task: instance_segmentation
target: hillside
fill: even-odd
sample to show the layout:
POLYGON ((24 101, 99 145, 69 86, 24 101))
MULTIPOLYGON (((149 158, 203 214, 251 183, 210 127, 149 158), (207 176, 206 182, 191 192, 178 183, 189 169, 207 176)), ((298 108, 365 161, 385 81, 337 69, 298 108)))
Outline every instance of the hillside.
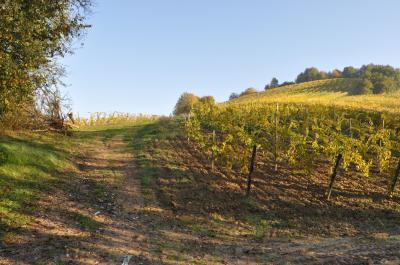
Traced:
POLYGON ((2 137, 1 150, 4 155, 0 170, 3 179, 0 183, 2 194, 0 208, 0 264, 120 264, 128 254, 131 259, 130 264, 378 264, 382 261, 392 262, 397 260, 399 245, 399 192, 392 199, 385 196, 384 179, 374 176, 363 178, 348 172, 340 172, 334 200, 327 202, 324 195, 327 180, 325 169, 321 167, 311 175, 296 171, 282 162, 278 173, 273 171, 273 161, 259 163, 254 175, 255 189, 251 198, 243 198, 244 178, 242 174, 226 169, 218 163, 214 171, 210 168, 208 157, 188 142, 179 125, 180 119, 162 119, 156 121, 119 125, 95 126, 76 131, 72 137, 50 134, 20 133, 6 133, 2 137))
POLYGON ((400 93, 373 95, 350 95, 349 91, 357 85, 357 79, 346 79, 331 79, 314 81, 279 87, 255 94, 240 97, 229 102, 228 104, 266 103, 273 103, 277 102, 318 104, 333 105, 344 107, 358 108, 370 110, 375 110, 395 113, 400 112, 400 93))

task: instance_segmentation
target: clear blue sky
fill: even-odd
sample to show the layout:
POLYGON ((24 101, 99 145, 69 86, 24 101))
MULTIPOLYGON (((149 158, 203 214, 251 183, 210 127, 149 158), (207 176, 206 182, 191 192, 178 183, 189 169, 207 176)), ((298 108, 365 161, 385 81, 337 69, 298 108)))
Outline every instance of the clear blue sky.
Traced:
POLYGON ((214 95, 218 101, 226 100, 232 92, 239 92, 251 86, 261 90, 275 75, 280 81, 293 80, 305 67, 314 66, 324 70, 340 69, 347 65, 360 66, 368 63, 400 65, 400 1, 396 0, 301 0, 102 0, 98 0, 89 22, 93 25, 84 40, 85 46, 76 50, 75 54, 61 61, 67 66, 68 77, 63 80, 68 85, 65 89, 72 99, 74 111, 86 116, 87 112, 106 111, 116 111, 137 113, 170 114, 180 94, 187 91, 200 95, 214 95))

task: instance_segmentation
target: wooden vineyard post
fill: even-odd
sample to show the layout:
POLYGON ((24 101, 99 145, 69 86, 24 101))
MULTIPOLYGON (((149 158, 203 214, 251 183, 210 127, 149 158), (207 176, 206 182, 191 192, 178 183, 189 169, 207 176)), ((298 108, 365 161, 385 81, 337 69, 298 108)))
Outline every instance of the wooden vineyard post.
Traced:
MULTIPOLYGON (((187 117, 187 123, 191 122, 190 121, 191 116, 190 113, 189 113, 187 117)), ((187 139, 188 144, 190 144, 190 140, 189 133, 187 139)))
POLYGON ((330 198, 333 187, 333 185, 337 175, 337 171, 341 161, 343 157, 342 154, 339 154, 337 157, 335 165, 333 169, 332 175, 331 175, 330 179, 330 183, 328 189, 327 196, 327 200, 331 199, 330 198))
POLYGON ((277 164, 278 158, 278 117, 279 107, 279 103, 276 103, 275 123, 275 144, 274 148, 275 148, 274 152, 275 166, 275 172, 279 171, 278 170, 278 162, 277 164))
POLYGON ((352 125, 352 120, 350 117, 349 122, 349 126, 350 138, 353 138, 352 125))
POLYGON ((391 196, 393 192, 394 192, 400 176, 400 158, 398 164, 398 165, 394 176, 392 182, 389 193, 390 197, 391 196))
POLYGON ((213 130, 212 135, 212 146, 211 161, 211 170, 214 171, 215 163, 215 155, 213 147, 214 149, 214 147, 216 135, 215 130, 213 130))
MULTIPOLYGON (((385 129, 385 121, 386 120, 382 119, 382 129, 385 129)), ((382 139, 379 139, 379 146, 382 147, 383 145, 382 139)))
POLYGON ((258 146, 254 145, 252 151, 252 153, 249 166, 249 171, 248 175, 247 184, 246 197, 249 197, 250 195, 252 180, 252 175, 254 170, 256 158, 257 151, 257 147, 258 146))

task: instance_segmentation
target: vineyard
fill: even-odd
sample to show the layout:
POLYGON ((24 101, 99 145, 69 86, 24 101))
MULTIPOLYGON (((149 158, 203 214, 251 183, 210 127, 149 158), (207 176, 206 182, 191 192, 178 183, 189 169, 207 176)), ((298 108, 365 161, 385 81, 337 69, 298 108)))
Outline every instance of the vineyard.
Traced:
POLYGON ((319 104, 319 105, 361 109, 372 111, 400 113, 399 92, 375 95, 352 95, 352 90, 357 87, 359 80, 348 78, 346 79, 338 78, 336 79, 330 79, 313 81, 283 86, 278 88, 273 88, 266 91, 251 95, 238 98, 223 104, 225 105, 248 104, 260 103, 267 104, 273 104, 277 102, 282 104, 291 103, 297 104, 301 103, 306 104, 319 104))
POLYGON ((89 117, 80 117, 78 114, 74 121, 74 125, 80 128, 82 127, 97 126, 111 125, 120 124, 126 124, 138 122, 151 121, 156 121, 159 117, 156 115, 146 115, 142 114, 134 115, 127 113, 122 113, 116 112, 110 113, 98 112, 90 113, 89 117))
POLYGON ((326 198, 330 200, 339 168, 354 172, 368 178, 372 173, 386 180, 388 196, 392 194, 395 190, 400 173, 399 149, 400 117, 394 114, 318 105, 288 104, 279 103, 271 104, 255 104, 229 104, 221 105, 197 104, 186 118, 185 127, 188 142, 194 142, 196 147, 208 155, 211 167, 219 166, 238 172, 247 177, 245 192, 248 197, 251 192, 253 171, 259 161, 273 161, 275 165, 275 171, 279 171, 279 164, 287 164, 296 169, 311 173, 323 164, 327 177, 327 183, 326 198))

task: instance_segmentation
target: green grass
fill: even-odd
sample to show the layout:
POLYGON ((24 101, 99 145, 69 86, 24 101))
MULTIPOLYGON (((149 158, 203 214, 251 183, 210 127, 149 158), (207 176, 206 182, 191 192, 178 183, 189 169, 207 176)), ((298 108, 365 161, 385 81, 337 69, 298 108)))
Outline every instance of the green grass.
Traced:
POLYGON ((400 112, 400 92, 390 94, 368 95, 361 95, 355 96, 350 93, 351 89, 357 86, 358 80, 354 79, 330 79, 326 80, 320 80, 285 86, 267 90, 259 93, 241 97, 223 104, 238 104, 261 103, 296 103, 313 104, 334 105, 342 107, 347 107, 379 111, 392 112, 396 113, 400 112))
MULTIPOLYGON (((136 122, 138 123, 92 126, 76 131, 72 137, 49 133, 18 132, 4 131, 0 137, 0 241, 12 234, 18 229, 32 221, 34 211, 37 207, 37 201, 42 195, 50 194, 53 189, 62 188, 68 184, 66 177, 76 174, 78 170, 72 159, 86 150, 90 145, 90 141, 99 136, 105 144, 115 136, 121 135, 127 143, 133 144, 132 136, 147 126, 148 122, 136 122)), ((103 174, 114 176, 107 179, 108 183, 97 182, 93 185, 89 195, 95 198, 105 197, 107 187, 120 184, 112 181, 122 180, 121 176, 116 176, 117 172, 103 170, 103 174)), ((84 216, 73 214, 71 218, 85 228, 94 229, 96 225, 89 219, 84 216)), ((141 140, 146 140, 146 130, 141 133, 141 140)), ((125 146, 127 151, 132 151, 132 146, 125 146)))
POLYGON ((53 134, 41 135, 30 133, 7 133, 0 137, 0 215, 0 238, 8 232, 29 222, 31 218, 29 214, 35 209, 35 202, 38 196, 48 190, 59 181, 56 177, 57 173, 73 167, 72 163, 67 159, 68 154, 65 150, 70 146, 71 142, 67 137, 53 134), (57 148, 55 147, 57 142, 57 148))
POLYGON ((69 217, 76 222, 82 227, 85 229, 89 230, 93 230, 97 229, 100 225, 98 222, 87 216, 80 213, 74 212, 72 214, 71 212, 69 217))

